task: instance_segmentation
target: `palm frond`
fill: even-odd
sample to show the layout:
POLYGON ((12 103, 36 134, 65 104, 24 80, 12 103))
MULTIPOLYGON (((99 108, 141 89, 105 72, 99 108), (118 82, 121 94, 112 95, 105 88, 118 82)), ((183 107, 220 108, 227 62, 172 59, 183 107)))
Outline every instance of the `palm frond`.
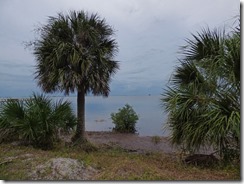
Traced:
POLYGON ((0 140, 7 137, 8 138, 14 134, 16 134, 19 139, 25 140, 31 143, 35 146, 44 148, 46 147, 52 147, 53 143, 56 139, 56 134, 58 129, 62 128, 66 130, 72 128, 76 125, 76 119, 72 111, 71 106, 69 102, 64 102, 61 100, 55 103, 53 103, 51 99, 42 94, 34 94, 30 98, 26 100, 22 103, 18 101, 10 101, 3 105, 1 110, 0 123, 0 140))
POLYGON ((224 159, 232 158, 233 155, 239 155, 240 145, 240 68, 240 36, 238 31, 231 34, 225 34, 224 30, 216 30, 210 31, 209 28, 203 29, 201 33, 197 33, 197 35, 193 35, 193 39, 186 39, 187 45, 181 49, 183 57, 180 61, 180 65, 176 68, 168 87, 165 91, 161 100, 169 116, 167 124, 171 131, 171 139, 173 143, 184 145, 187 149, 195 151, 204 145, 212 146, 219 151, 221 157, 224 159))
POLYGON ((38 81, 38 84, 45 92, 64 91, 66 95, 77 90, 79 85, 85 85, 86 93, 94 90, 94 94, 101 94, 106 96, 109 92, 108 84, 111 79, 111 77, 119 68, 118 62, 113 59, 118 49, 117 43, 112 37, 114 33, 113 29, 106 23, 105 19, 101 19, 97 14, 89 14, 83 11, 70 11, 69 15, 65 15, 60 12, 57 17, 49 17, 48 24, 41 27, 41 31, 40 39, 36 40, 34 46, 34 53, 37 61, 35 77, 38 81))

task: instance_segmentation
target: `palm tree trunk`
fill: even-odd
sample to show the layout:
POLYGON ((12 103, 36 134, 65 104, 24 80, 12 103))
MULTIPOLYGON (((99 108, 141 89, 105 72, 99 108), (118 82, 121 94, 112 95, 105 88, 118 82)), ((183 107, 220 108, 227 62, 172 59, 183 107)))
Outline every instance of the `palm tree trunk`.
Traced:
POLYGON ((85 94, 84 87, 82 86, 80 86, 78 90, 77 97, 77 114, 78 122, 77 124, 76 133, 72 140, 77 143, 82 143, 88 141, 86 140, 85 131, 85 94))

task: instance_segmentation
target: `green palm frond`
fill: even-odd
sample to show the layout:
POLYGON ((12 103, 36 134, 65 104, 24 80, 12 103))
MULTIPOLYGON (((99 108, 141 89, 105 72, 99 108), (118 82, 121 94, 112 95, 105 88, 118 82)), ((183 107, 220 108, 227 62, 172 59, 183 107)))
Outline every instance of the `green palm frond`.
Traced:
POLYGON ((175 73, 172 79, 170 80, 176 85, 187 85, 193 82, 198 83, 204 83, 204 78, 197 68, 195 64, 189 61, 180 61, 180 66, 177 67, 175 71, 175 73))
MULTIPOLYGON (((227 160, 229 153, 239 156, 240 144, 240 65, 240 29, 236 28, 234 32, 226 35, 224 30, 216 30, 203 29, 201 33, 194 34, 192 39, 186 39, 187 45, 181 49, 183 57, 172 76, 170 86, 165 91, 163 95, 162 102, 166 111, 169 115, 168 126, 171 130, 171 139, 173 143, 183 145, 190 150, 196 151, 202 146, 212 146, 218 150, 222 158, 227 160)), ((234 155, 229 156, 230 158, 234 155)))
POLYGON ((117 42, 112 38, 114 30, 110 26, 106 24, 105 20, 100 18, 97 14, 89 14, 83 11, 70 11, 69 15, 65 15, 60 12, 57 17, 49 17, 48 24, 43 26, 41 30, 40 38, 34 42, 34 54, 37 60, 36 70, 35 74, 39 84, 45 92, 54 92, 58 90, 63 91, 68 94, 77 90, 79 85, 85 86, 85 92, 92 92, 97 95, 103 95, 107 96, 109 92, 109 84, 111 77, 119 68, 118 62, 113 59, 118 49, 117 42))
POLYGON ((192 34, 193 38, 194 39, 188 39, 186 40, 187 46, 185 46, 182 48, 185 58, 191 61, 199 61, 203 60, 207 58, 211 58, 214 59, 218 56, 222 49, 222 47, 221 45, 223 40, 223 36, 224 32, 221 31, 216 29, 212 31, 208 28, 206 29, 202 29, 202 31, 198 33, 196 34, 198 35, 192 34))
POLYGON ((31 143, 35 146, 43 148, 48 147, 52 147, 53 143, 56 139, 56 133, 59 128, 66 130, 75 126, 77 122, 71 108, 71 104, 68 102, 64 102, 61 100, 55 103, 49 98, 41 94, 34 94, 29 98, 22 102, 18 101, 10 101, 3 105, 1 110, 0 123, 0 139, 5 138, 10 139, 13 134, 17 135, 17 138, 23 140, 27 141, 31 143), (6 130, 10 130, 7 133, 6 130))

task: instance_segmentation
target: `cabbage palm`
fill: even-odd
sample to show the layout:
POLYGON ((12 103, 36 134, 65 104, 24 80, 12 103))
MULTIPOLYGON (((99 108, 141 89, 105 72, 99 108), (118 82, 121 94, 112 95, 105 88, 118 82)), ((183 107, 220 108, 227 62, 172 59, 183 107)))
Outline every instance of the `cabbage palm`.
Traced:
POLYGON ((163 95, 162 102, 169 114, 168 125, 172 131, 172 142, 176 144, 182 144, 190 150, 197 150, 202 146, 211 145, 216 148, 224 159, 230 158, 230 151, 239 154, 240 148, 240 28, 238 27, 232 32, 226 35, 224 31, 216 29, 212 31, 205 29, 200 33, 193 35, 193 39, 186 40, 188 45, 182 48, 183 57, 180 61, 180 65, 175 69, 168 88, 163 95))
POLYGON ((39 30, 40 32, 40 38, 33 42, 34 48, 34 54, 37 61, 35 77, 38 81, 38 85, 46 92, 54 92, 59 91, 63 92, 67 95, 77 91, 77 112, 78 122, 75 136, 73 138, 74 142, 79 140, 82 142, 86 140, 85 135, 85 95, 91 93, 94 95, 99 95, 108 96, 110 90, 109 85, 112 75, 115 74, 119 67, 118 62, 113 59, 117 51, 117 43, 112 37, 114 33, 113 29, 106 23, 104 19, 100 19, 97 14, 89 14, 83 11, 70 11, 69 15, 65 15, 60 12, 57 17, 50 17, 47 24, 42 26, 39 30))

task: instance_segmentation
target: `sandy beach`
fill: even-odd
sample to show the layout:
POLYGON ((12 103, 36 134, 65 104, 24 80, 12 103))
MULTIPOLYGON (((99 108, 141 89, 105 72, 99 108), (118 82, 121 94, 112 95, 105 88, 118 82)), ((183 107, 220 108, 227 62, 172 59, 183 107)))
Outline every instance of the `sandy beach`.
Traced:
MULTIPOLYGON (((159 142, 155 143, 154 138, 153 136, 139 136, 138 134, 122 133, 113 132, 105 131, 98 132, 92 131, 87 131, 86 134, 89 141, 96 145, 118 146, 118 147, 122 148, 131 152, 145 153, 152 152, 175 153, 179 153, 183 151, 180 147, 174 146, 170 143, 170 141, 168 137, 157 137, 160 138, 159 142)), ((197 152, 198 153, 209 154, 213 152, 211 149, 202 149, 197 152)))

